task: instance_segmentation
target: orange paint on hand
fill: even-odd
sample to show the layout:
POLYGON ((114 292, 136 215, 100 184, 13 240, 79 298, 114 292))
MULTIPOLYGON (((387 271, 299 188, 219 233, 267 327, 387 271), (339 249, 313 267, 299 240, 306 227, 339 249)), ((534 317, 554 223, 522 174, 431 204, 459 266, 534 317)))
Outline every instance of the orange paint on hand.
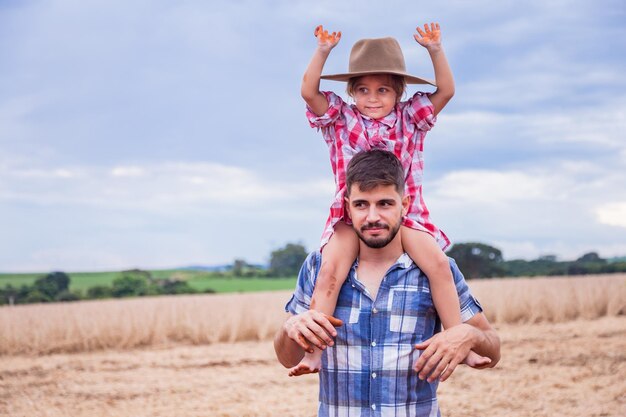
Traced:
POLYGON ((343 325, 343 321, 332 316, 326 315, 326 317, 329 321, 334 327, 339 327, 343 325))
POLYGON ((430 27, 426 24, 424 24, 424 31, 419 27, 415 28, 424 41, 429 42, 440 42, 440 27, 439 23, 431 23, 430 27))
POLYGON ((322 25, 319 25, 315 28, 314 35, 316 37, 323 42, 325 42, 336 43, 341 37, 341 32, 334 32, 330 35, 327 30, 324 30, 322 25))

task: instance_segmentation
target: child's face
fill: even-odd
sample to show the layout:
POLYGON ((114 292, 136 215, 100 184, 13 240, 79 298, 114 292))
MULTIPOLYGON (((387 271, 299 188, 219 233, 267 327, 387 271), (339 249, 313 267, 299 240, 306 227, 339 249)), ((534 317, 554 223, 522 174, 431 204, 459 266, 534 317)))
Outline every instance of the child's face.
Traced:
POLYGON ((354 87, 353 96, 357 108, 362 114, 374 119, 379 119, 388 115, 394 109, 397 99, 397 95, 392 87, 390 75, 381 74, 379 75, 369 75, 361 77, 356 83, 354 87))

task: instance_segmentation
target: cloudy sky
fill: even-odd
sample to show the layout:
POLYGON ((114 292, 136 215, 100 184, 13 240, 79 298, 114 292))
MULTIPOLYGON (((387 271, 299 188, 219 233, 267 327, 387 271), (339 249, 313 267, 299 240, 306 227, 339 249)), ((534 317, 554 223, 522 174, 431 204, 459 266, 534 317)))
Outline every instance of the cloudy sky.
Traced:
MULTIPOLYGON (((445 49, 457 81, 456 95, 426 138, 425 198, 436 222, 455 242, 480 241, 499 247, 507 259, 553 254, 569 260, 593 249, 606 257, 626 254, 626 8, 623 0, 425 1, 349 1, 174 1, 66 0, 34 1, 4 0, 0 6, 0 271, 101 270, 135 267, 152 268, 228 263, 237 258, 266 263, 272 249, 299 240, 312 250, 318 243, 334 188, 326 148, 320 134, 308 126, 299 92, 301 77, 316 44, 312 32, 317 23, 344 33, 326 65, 327 72, 345 71, 351 46, 359 38, 395 36, 402 46, 410 73, 433 78, 428 53, 411 38, 416 24, 440 21, 445 49)), ((344 84, 325 81, 321 87, 342 93, 344 84)))

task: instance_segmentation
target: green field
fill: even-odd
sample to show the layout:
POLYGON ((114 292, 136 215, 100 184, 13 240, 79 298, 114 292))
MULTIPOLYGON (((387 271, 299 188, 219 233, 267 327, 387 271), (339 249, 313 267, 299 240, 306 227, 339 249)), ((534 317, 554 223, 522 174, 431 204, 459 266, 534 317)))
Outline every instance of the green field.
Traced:
MULTIPOLYGON (((200 291, 211 289, 219 293, 238 292, 270 291, 275 290, 294 290, 296 282, 296 277, 286 278, 260 278, 216 277, 214 273, 200 271, 178 270, 155 270, 150 272, 155 279, 174 278, 187 281, 190 286, 200 291)), ((70 289, 84 292, 89 288, 99 285, 110 286, 113 280, 119 276, 120 272, 80 272, 78 273, 68 273, 70 280, 70 289)), ((16 274, 0 273, 0 289, 10 284, 15 287, 32 284, 37 279, 46 273, 32 273, 16 274)))

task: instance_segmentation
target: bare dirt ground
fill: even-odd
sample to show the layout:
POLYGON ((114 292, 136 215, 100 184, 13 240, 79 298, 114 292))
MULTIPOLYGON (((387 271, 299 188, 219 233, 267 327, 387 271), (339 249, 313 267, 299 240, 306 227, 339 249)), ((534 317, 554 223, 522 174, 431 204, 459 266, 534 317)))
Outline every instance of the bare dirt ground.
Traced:
MULTIPOLYGON (((198 346, 183 346, 42 356, 0 356, 0 415, 18 416, 312 416, 316 414, 317 376, 289 378, 285 370, 275 361, 271 341, 198 346)), ((440 385, 439 394, 443 416, 626 416, 626 316, 587 321, 580 320, 553 324, 499 325, 498 330, 503 342, 503 359, 495 369, 480 371, 459 367, 450 380, 440 385)))

